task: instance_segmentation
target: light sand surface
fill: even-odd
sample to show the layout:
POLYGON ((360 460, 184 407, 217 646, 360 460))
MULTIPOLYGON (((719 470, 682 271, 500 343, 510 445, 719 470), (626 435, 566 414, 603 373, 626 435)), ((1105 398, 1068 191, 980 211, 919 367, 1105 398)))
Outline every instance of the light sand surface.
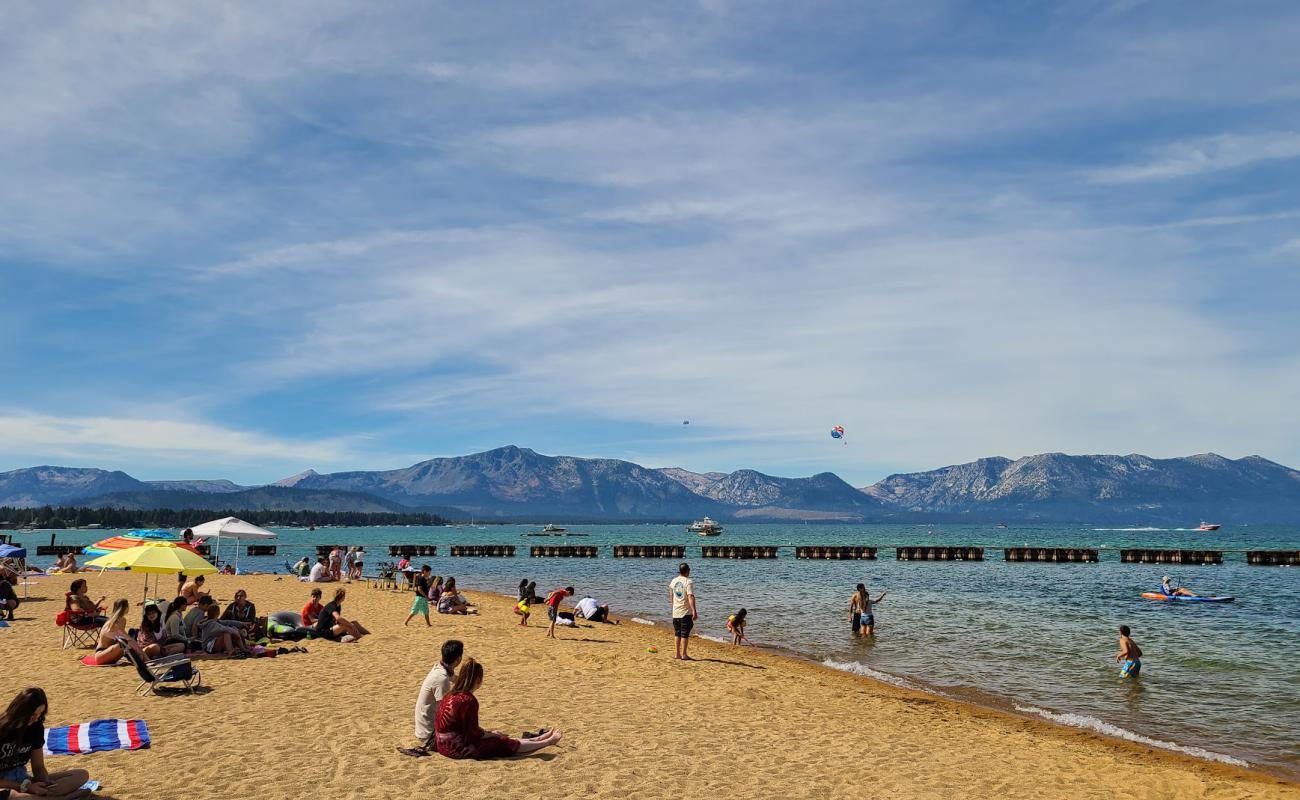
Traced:
MULTIPOLYGON (((33 598, 9 629, 0 630, 0 701, 33 684, 50 694, 49 726, 113 717, 147 719, 155 743, 150 750, 47 759, 53 768, 83 767, 104 784, 104 796, 122 798, 391 798, 412 795, 475 798, 645 797, 722 798, 1104 797, 1195 798, 1300 797, 1300 787, 1273 778, 926 696, 764 651, 693 641, 694 664, 673 661, 671 631, 634 624, 561 629, 559 642, 544 639, 544 626, 519 629, 506 598, 471 593, 483 613, 468 617, 432 616, 432 629, 419 619, 402 628, 411 595, 351 583, 343 615, 365 623, 375 634, 354 645, 307 641, 309 653, 254 660, 199 662, 209 692, 196 696, 138 697, 133 669, 89 668, 76 662, 86 651, 60 650, 60 630, 52 624, 70 578, 52 575, 29 586, 33 598), (530 756, 490 762, 404 757, 394 748, 413 744, 413 705, 419 685, 446 638, 459 638, 487 670, 480 697, 483 726, 514 733, 543 726, 565 731, 561 745, 530 756)), ((215 597, 227 601, 240 586, 263 612, 301 609, 309 588, 292 578, 216 576, 208 581, 215 597)), ((139 575, 90 573, 90 595, 141 599, 139 575)))

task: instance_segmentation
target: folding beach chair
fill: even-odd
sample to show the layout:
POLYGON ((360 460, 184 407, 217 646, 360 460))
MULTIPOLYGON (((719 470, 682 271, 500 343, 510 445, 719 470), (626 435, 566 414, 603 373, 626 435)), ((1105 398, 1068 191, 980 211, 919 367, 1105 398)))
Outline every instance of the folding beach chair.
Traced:
POLYGON ((61 624, 63 631, 62 649, 66 649, 70 647, 88 649, 94 649, 97 642, 97 634, 100 627, 93 618, 83 617, 79 618, 73 618, 61 624))
POLYGON ((186 655, 175 655, 152 661, 145 661, 129 644, 124 638, 117 639, 123 648, 126 656, 143 682, 136 690, 139 695, 157 694, 157 689, 160 684, 178 684, 191 693, 201 686, 201 674, 186 655))

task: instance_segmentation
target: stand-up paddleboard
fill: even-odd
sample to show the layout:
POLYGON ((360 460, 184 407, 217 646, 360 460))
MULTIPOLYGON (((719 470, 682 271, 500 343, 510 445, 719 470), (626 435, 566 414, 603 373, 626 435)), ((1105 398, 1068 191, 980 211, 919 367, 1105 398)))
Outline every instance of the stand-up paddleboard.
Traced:
POLYGON ((1146 599, 1164 601, 1205 602, 1213 603, 1226 602, 1233 602, 1235 598, 1231 596, 1198 596, 1176 595, 1166 595, 1160 592, 1145 592, 1140 595, 1146 599))

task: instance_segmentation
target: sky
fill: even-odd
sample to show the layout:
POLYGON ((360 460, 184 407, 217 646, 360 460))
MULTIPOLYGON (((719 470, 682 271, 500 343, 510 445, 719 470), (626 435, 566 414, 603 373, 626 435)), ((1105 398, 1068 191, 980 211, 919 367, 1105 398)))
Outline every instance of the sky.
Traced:
POLYGON ((383 469, 515 443, 548 454, 609 457, 700 471, 751 468, 789 477, 831 470, 854 484, 988 456, 1045 452, 1257 455, 1300 466, 1300 6, 1292 2, 969 2, 363 3, 4 3, 0 23, 0 470, 46 464, 123 469, 142 479, 222 477, 259 484, 303 470, 383 469))

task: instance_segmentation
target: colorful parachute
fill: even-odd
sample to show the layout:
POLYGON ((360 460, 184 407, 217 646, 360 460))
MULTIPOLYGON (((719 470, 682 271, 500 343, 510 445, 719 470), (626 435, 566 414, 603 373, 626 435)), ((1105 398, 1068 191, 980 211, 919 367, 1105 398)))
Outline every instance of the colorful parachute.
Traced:
POLYGON ((834 439, 845 439, 845 429, 840 425, 836 425, 831 430, 831 437, 834 439))

